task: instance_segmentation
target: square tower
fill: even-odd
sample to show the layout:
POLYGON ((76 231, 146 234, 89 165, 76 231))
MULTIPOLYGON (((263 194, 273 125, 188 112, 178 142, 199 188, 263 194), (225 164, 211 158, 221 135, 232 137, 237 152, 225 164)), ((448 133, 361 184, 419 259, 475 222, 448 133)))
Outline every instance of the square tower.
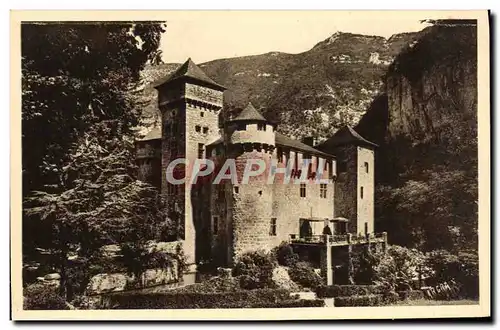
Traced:
POLYGON ((374 233, 374 198, 375 180, 374 173, 375 162, 374 151, 377 145, 365 139, 356 132, 352 127, 347 126, 337 131, 333 136, 318 147, 320 150, 334 154, 337 158, 337 175, 335 189, 335 195, 334 208, 336 217, 344 217, 349 219, 349 226, 348 231, 353 234, 367 234, 374 233))
POLYGON ((179 235, 184 241, 184 251, 188 264, 194 264, 197 257, 196 242, 203 233, 203 217, 200 197, 190 184, 191 172, 192 165, 196 159, 205 158, 205 146, 219 138, 219 113, 223 105, 223 92, 225 88, 208 77, 192 60, 189 59, 167 78, 157 83, 155 87, 158 91, 159 108, 162 115, 162 179, 161 186, 162 195, 166 203, 169 216, 178 222, 179 235), (186 178, 183 184, 173 184, 167 180, 167 171, 171 172, 176 179, 186 178), (178 165, 172 167, 172 162, 183 157, 187 163, 178 160, 178 165))

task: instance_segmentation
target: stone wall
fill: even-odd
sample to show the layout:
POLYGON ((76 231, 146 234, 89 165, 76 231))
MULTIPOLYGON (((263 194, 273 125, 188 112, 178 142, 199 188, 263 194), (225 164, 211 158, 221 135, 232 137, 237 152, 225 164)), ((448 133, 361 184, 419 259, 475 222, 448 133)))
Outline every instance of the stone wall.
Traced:
POLYGON ((365 233, 365 224, 367 225, 368 233, 374 233, 374 165, 374 150, 357 146, 357 170, 358 174, 357 181, 357 192, 358 196, 357 207, 357 233, 365 233), (361 189, 363 189, 363 197, 361 197, 361 189), (367 164, 368 168, 365 168, 367 164))
POLYGON ((230 143, 236 144, 243 143, 259 143, 271 145, 275 145, 275 135, 273 126, 268 124, 266 126, 266 130, 258 130, 258 123, 248 123, 245 130, 233 130, 236 128, 232 126, 232 132, 230 136, 230 143))
MULTIPOLYGON (((290 234, 299 234, 300 230, 300 226, 299 219, 312 217, 323 218, 332 218, 334 214, 334 203, 335 193, 334 189, 335 183, 331 180, 327 185, 326 198, 322 198, 320 195, 321 188, 319 184, 313 181, 309 181, 305 182, 306 194, 305 198, 300 196, 300 183, 296 183, 292 178, 288 184, 284 180, 283 175, 277 175, 273 189, 273 217, 276 217, 278 226, 276 236, 272 238, 272 244, 276 246, 280 244, 283 240, 288 240, 290 234)), ((295 157, 295 152, 290 150, 290 157, 295 157)), ((330 174, 325 171, 324 178, 329 178, 330 174)), ((299 161, 303 159, 300 151, 298 155, 299 161)))
MULTIPOLYGON (((231 225, 232 239, 232 259, 235 260, 243 253, 261 249, 268 250, 271 248, 270 243, 270 227, 272 211, 273 190, 271 185, 267 184, 267 174, 250 178, 248 184, 240 184, 237 194, 235 191, 229 192, 232 197, 232 221, 231 225)), ((236 158, 236 167, 238 175, 238 182, 241 182, 243 173, 248 160, 253 159, 262 159, 266 164, 270 164, 271 154, 262 150, 255 150, 244 152, 236 158)))
POLYGON ((345 171, 341 170, 339 164, 337 167, 337 180, 335 186, 335 191, 336 195, 335 202, 335 216, 349 219, 348 227, 348 231, 352 233, 357 233, 358 230, 357 225, 357 195, 358 191, 357 184, 357 151, 356 146, 349 145, 340 148, 336 151, 338 163, 343 163, 342 167, 343 167, 345 171))
POLYGON ((186 86, 186 94, 185 131, 185 153, 189 166, 186 175, 184 215, 185 217, 185 253, 190 256, 188 262, 200 261, 203 251, 209 248, 209 245, 205 245, 210 237, 210 223, 211 217, 210 210, 205 206, 208 202, 206 195, 205 189, 198 184, 194 190, 190 183, 193 172, 192 170, 195 160, 200 158, 198 152, 201 143, 203 152, 202 158, 206 158, 206 145, 214 141, 220 136, 219 129, 219 112, 222 107, 222 92, 202 86, 193 85, 188 83, 186 86))
POLYGON ((135 289, 146 288, 161 285, 179 282, 177 260, 172 260, 172 267, 168 268, 147 269, 138 277, 124 273, 110 273, 98 274, 92 277, 89 282, 85 291, 85 295, 95 295, 113 292, 117 292, 135 289))
POLYGON ((161 140, 137 141, 135 145, 136 147, 136 156, 138 168, 138 179, 148 183, 159 188, 161 187, 161 140))

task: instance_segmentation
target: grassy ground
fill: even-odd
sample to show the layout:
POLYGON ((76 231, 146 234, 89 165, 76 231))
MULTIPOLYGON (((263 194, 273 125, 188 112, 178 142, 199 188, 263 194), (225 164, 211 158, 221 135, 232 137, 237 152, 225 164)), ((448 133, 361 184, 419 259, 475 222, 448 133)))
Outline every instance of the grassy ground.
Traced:
POLYGON ((429 306, 450 305, 472 305, 479 304, 479 301, 475 300, 465 300, 467 299, 459 300, 453 300, 449 301, 441 300, 432 300, 423 299, 419 300, 414 300, 400 301, 394 305, 409 306, 429 306))

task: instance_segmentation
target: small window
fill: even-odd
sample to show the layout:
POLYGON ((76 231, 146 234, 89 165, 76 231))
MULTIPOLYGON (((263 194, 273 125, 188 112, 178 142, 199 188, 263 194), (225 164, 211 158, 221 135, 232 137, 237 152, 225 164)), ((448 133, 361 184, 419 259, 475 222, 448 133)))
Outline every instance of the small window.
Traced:
POLYGON ((278 147, 277 149, 277 153, 278 163, 283 163, 284 161, 283 156, 283 152, 282 148, 278 147))
POLYGON ((197 132, 201 132, 201 127, 197 125, 196 127, 195 125, 195 131, 197 132))
POLYGON ((209 132, 209 128, 207 127, 203 127, 203 133, 206 134, 209 132))
POLYGON ((257 125, 257 129, 260 131, 265 131, 266 129, 266 124, 264 123, 258 123, 257 125))
POLYGON ((320 198, 327 198, 327 184, 320 184, 320 198))
POLYGON ((234 191, 237 195, 239 192, 239 187, 237 186, 234 187, 234 191))
POLYGON ((362 187, 360 187, 360 198, 363 199, 364 192, 364 188, 362 187))
POLYGON ((204 117, 204 112, 202 112, 204 111, 200 112, 200 117, 204 117))
POLYGON ((237 126, 236 130, 238 131, 242 131, 246 130, 246 124, 242 123, 238 123, 237 126))
POLYGON ((198 157, 199 159, 203 159, 204 157, 204 144, 200 143, 198 145, 198 157))
POLYGON ((277 234, 277 218, 271 218, 270 229, 270 236, 276 236, 277 234))
POLYGON ((300 197, 306 197, 306 185, 305 183, 301 183, 300 186, 300 197))
POLYGON ((366 236, 368 233, 368 224, 366 221, 364 224, 364 229, 366 236))
POLYGON ((213 217, 213 230, 214 234, 217 234, 218 232, 218 219, 219 221, 218 217, 213 217))
POLYGON ((368 162, 364 162, 365 172, 368 173, 369 173, 369 166, 368 162))

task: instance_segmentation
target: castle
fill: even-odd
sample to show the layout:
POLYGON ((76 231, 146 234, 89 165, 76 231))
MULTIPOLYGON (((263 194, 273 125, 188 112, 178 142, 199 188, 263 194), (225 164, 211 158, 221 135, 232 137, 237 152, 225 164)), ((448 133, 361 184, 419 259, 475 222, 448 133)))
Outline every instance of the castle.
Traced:
POLYGON ((243 252, 261 249, 269 250, 284 241, 308 244, 320 243, 321 237, 327 234, 334 238, 329 244, 351 245, 351 237, 366 237, 368 242, 376 238, 374 234, 374 144, 362 137, 351 127, 343 128, 325 142, 315 146, 312 139, 297 140, 286 137, 277 131, 277 124, 266 119, 250 104, 236 117, 220 120, 225 88, 210 78, 189 58, 178 70, 156 84, 162 125, 148 133, 143 139, 136 141, 137 160, 139 167, 139 178, 158 186, 168 205, 169 214, 180 214, 185 251, 189 264, 215 258, 222 265, 231 265, 243 252), (269 171, 275 171, 275 180, 270 184, 266 175, 252 177, 246 185, 226 179, 219 184, 210 183, 174 185, 168 182, 165 175, 170 162, 183 157, 190 163, 197 159, 211 159, 221 165, 228 159, 234 159, 237 176, 241 178, 249 160, 260 159, 269 166, 269 171), (276 169, 286 167, 292 165, 290 175, 294 180, 306 173, 307 183, 286 182, 287 173, 276 169), (314 179, 321 176, 322 180, 319 184, 314 179), (307 159, 307 167, 302 166, 307 159))

